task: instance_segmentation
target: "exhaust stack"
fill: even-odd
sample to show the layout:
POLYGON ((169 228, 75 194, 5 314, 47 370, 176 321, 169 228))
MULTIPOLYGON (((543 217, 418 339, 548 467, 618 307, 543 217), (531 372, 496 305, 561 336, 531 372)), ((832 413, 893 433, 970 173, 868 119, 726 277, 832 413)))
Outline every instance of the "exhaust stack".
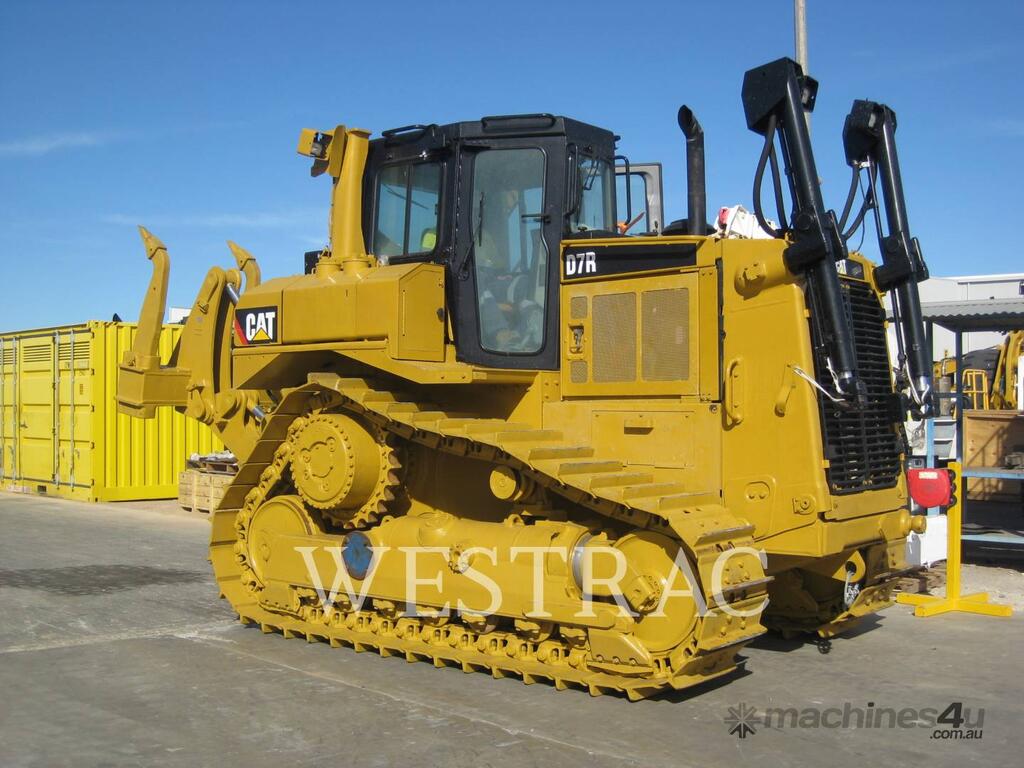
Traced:
POLYGON ((686 138, 687 191, 688 199, 688 234, 705 236, 707 232, 704 134, 703 129, 693 112, 686 104, 679 108, 677 119, 679 126, 686 138))

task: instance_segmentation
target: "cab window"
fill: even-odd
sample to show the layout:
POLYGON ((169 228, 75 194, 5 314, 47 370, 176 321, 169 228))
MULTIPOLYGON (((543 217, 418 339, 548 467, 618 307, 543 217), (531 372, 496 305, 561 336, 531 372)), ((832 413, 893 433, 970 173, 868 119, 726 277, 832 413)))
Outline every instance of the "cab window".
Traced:
POLYGON ((637 223, 636 231, 647 231, 657 223, 650 220, 650 212, 648 208, 648 194, 645 174, 634 172, 628 173, 620 173, 616 175, 617 201, 617 220, 621 222, 628 222, 631 218, 635 219, 642 214, 637 223), (628 198, 626 187, 629 183, 628 198))
POLYGON ((611 231, 615 229, 615 198, 614 173, 612 165, 607 161, 580 154, 577 166, 577 204, 569 220, 570 232, 577 232, 597 230, 611 231))
POLYGON ((476 156, 473 172, 471 221, 481 344, 488 351, 507 354, 530 354, 538 352, 544 344, 544 322, 547 286, 548 249, 543 235, 545 159, 543 151, 537 148, 484 150, 476 156))
POLYGON ((378 175, 376 195, 377 203, 372 252, 377 256, 389 257, 431 253, 436 246, 441 184, 441 169, 438 163, 419 163, 387 166, 378 175))

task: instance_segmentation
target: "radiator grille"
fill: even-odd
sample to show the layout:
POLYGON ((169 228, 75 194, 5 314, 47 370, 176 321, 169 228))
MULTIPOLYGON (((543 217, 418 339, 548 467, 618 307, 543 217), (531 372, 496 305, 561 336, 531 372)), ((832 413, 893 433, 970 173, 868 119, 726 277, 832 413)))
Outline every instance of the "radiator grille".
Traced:
POLYGON ((571 383, 578 384, 583 384, 587 382, 588 374, 588 367, 586 361, 572 361, 570 364, 570 377, 571 383))
MULTIPOLYGON (((854 337, 858 372, 867 389, 868 405, 863 409, 839 410, 826 398, 820 397, 825 456, 831 462, 826 474, 833 494, 839 495, 894 487, 901 471, 900 457, 902 442, 899 423, 893 419, 893 392, 884 323, 885 312, 875 293, 866 282, 841 278, 842 295, 854 337)), ((815 364, 819 383, 831 391, 835 388, 827 369, 825 353, 819 340, 815 338, 815 364)))
POLYGON ((584 319, 587 317, 588 305, 588 300, 586 296, 573 296, 570 301, 570 313, 571 319, 576 320, 584 319))
POLYGON ((649 381, 681 381, 689 378, 689 317, 688 288, 645 291, 642 295, 641 301, 642 317, 641 321, 642 335, 642 369, 643 379, 649 381))
POLYGON ((633 292, 593 296, 593 381, 598 383, 636 381, 636 356, 637 334, 636 296, 633 292))

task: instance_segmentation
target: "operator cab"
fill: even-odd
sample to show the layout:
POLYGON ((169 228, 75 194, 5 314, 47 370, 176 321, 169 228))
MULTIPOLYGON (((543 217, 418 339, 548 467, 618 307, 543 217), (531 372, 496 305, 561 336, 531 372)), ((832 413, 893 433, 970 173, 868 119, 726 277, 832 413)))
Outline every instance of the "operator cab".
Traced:
POLYGON ((417 125, 386 131, 370 144, 364 183, 363 229, 367 250, 386 263, 427 261, 446 265, 448 301, 459 360, 498 368, 557 369, 559 349, 558 319, 559 250, 562 239, 616 235, 615 138, 611 132, 564 117, 535 114, 493 117, 446 125, 417 125))

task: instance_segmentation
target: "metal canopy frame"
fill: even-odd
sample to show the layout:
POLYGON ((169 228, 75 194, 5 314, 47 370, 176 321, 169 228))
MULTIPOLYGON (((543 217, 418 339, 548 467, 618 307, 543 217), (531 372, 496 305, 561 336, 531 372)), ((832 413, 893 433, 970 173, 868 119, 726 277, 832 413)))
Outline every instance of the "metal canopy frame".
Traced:
POLYGON ((947 302, 936 302, 922 303, 922 316, 927 323, 940 326, 955 333, 978 332, 1007 332, 1024 328, 1024 297, 1009 299, 981 299, 947 302))
MULTIPOLYGON (((925 321, 928 344, 933 351, 934 325, 953 332, 955 341, 954 348, 955 363, 953 392, 948 396, 956 401, 956 432, 955 459, 962 464, 964 460, 963 447, 963 410, 961 396, 962 386, 963 334, 974 332, 1008 332, 1024 328, 1024 299, 989 299, 922 303, 922 314, 925 321)), ((961 475, 965 478, 980 477, 1020 481, 1024 481, 1024 471, 995 468, 980 468, 972 470, 964 467, 961 475)), ((928 465, 934 466, 935 460, 933 423, 930 418, 926 424, 928 465)), ((990 537, 969 535, 962 537, 967 540, 984 540, 990 537)), ((1024 537, 1013 536, 1013 544, 1024 544, 1024 537)))

